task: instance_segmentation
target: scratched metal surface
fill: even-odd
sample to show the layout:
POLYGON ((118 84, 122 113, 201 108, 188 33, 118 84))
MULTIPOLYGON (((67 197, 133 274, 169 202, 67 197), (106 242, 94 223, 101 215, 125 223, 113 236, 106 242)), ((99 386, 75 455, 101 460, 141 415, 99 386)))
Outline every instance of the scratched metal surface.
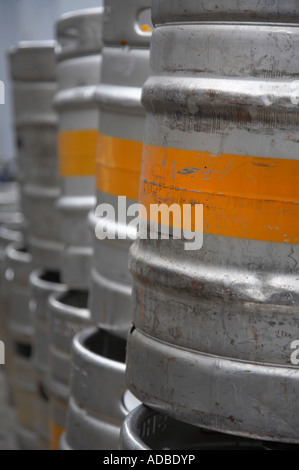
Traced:
MULTIPOLYGON (((240 216, 235 215, 230 226, 233 234, 242 216, 237 192, 232 189, 228 205, 210 211, 210 222, 218 217, 219 226, 205 227, 203 248, 197 251, 185 251, 181 240, 138 240, 131 249, 130 268, 134 278, 133 297, 133 325, 128 344, 127 378, 130 389, 143 402, 178 419, 215 430, 272 440, 298 442, 299 414, 296 397, 299 391, 299 369, 291 363, 291 341, 298 339, 299 313, 298 259, 299 253, 296 231, 298 217, 294 217, 287 228, 293 235, 292 239, 280 233, 280 241, 270 235, 272 227, 261 227, 268 230, 264 239, 246 236, 246 225, 264 224, 259 219, 259 203, 268 200, 258 185, 255 218, 247 220, 239 235, 222 234, 230 220, 229 211, 238 206, 240 216)), ((298 29, 293 23, 299 19, 299 6, 292 1, 254 2, 186 2, 153 0, 153 21, 157 26, 153 33, 151 48, 151 74, 143 89, 143 102, 147 112, 145 143, 159 155, 164 148, 166 167, 170 158, 166 149, 196 151, 216 156, 226 155, 270 159, 269 167, 288 162, 296 168, 298 157, 298 108, 291 98, 292 83, 298 79, 298 29)), ((189 173, 177 164, 171 181, 166 179, 164 167, 153 170, 144 153, 140 199, 167 202, 186 197, 188 184, 192 185, 193 202, 201 202, 200 188, 214 178, 213 165, 198 169, 185 155, 185 167, 194 169, 189 173), (176 185, 183 172, 185 180, 184 187, 176 185), (157 180, 146 179, 146 170, 157 180)), ((279 198, 279 177, 277 183, 277 199, 282 203, 273 218, 296 209, 296 183, 283 186, 286 198, 279 198)), ((290 170, 284 181, 296 181, 298 169, 294 175, 290 170)), ((224 173, 222 181, 229 177, 229 166, 224 173)))
POLYGON ((144 405, 140 405, 132 410, 127 416, 121 428, 120 441, 120 449, 123 450, 226 450, 265 450, 263 446, 263 442, 215 432, 202 429, 171 418, 164 414, 152 410, 144 405))

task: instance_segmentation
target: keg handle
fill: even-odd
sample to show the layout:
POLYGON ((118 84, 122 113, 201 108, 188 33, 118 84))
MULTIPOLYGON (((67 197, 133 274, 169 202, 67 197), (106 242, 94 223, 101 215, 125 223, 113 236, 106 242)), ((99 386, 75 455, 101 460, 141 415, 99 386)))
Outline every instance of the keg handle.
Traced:
POLYGON ((138 10, 137 15, 135 21, 134 27, 137 34, 143 36, 150 36, 152 32, 153 27, 151 17, 151 9, 149 8, 142 8, 138 10))
POLYGON ((63 49, 68 51, 75 50, 78 44, 79 40, 79 29, 72 25, 70 25, 70 26, 64 29, 64 30, 57 33, 57 40, 56 53, 60 53, 63 49))
POLYGON ((126 4, 126 8, 121 8, 121 16, 119 13, 119 7, 123 0, 114 0, 109 4, 105 5, 104 16, 104 44, 115 43, 115 41, 119 41, 123 45, 133 45, 135 40, 138 45, 143 38, 146 44, 149 40, 153 27, 151 17, 150 0, 145 0, 131 1, 126 4), (109 28, 105 28, 105 24, 109 25, 109 28))

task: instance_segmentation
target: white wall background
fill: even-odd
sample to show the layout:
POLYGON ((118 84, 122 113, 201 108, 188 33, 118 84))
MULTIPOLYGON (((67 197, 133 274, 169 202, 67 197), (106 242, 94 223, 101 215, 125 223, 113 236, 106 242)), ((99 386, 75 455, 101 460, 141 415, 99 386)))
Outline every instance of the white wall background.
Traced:
POLYGON ((54 24, 57 18, 64 12, 86 8, 97 7, 103 5, 103 0, 0 0, 0 80, 4 82, 5 86, 5 104, 0 104, 0 172, 3 165, 11 162, 15 156, 11 101, 11 91, 7 55, 7 50, 21 40, 30 40, 53 39, 55 35, 54 24))

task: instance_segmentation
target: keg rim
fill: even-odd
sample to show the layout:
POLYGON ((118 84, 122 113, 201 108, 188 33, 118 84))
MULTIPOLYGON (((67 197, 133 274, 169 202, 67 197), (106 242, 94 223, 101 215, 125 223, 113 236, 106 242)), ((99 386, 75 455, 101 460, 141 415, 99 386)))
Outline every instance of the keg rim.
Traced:
POLYGON ((63 292, 67 290, 67 285, 62 282, 58 282, 48 281, 40 278, 46 273, 49 272, 54 272, 58 273, 61 278, 61 274, 59 270, 53 270, 42 267, 43 268, 38 268, 34 270, 30 273, 29 279, 30 283, 33 287, 36 287, 42 289, 42 290, 52 292, 53 288, 56 291, 63 292))
POLYGON ((31 263, 32 261, 32 256, 28 248, 24 242, 20 241, 21 242, 15 242, 9 243, 5 250, 6 254, 6 257, 11 260, 20 262, 25 263, 31 263))
POLYGON ((86 17, 90 15, 92 16, 96 14, 100 15, 104 13, 104 7, 92 7, 88 8, 78 9, 66 12, 60 15, 56 23, 57 27, 64 21, 68 20, 71 18, 78 18, 82 17, 82 18, 86 17))
POLYGON ((70 289, 68 285, 65 291, 51 293, 49 297, 49 304, 51 309, 57 312, 66 314, 65 313, 73 315, 77 315, 80 317, 85 316, 87 320, 88 319, 90 318, 90 312, 88 308, 89 307, 83 308, 70 305, 69 305, 60 301, 60 296, 63 296, 73 291, 78 292, 78 290, 70 289))
MULTIPOLYGON (((91 351, 85 344, 88 339, 94 335, 103 331, 113 336, 109 331, 102 328, 89 327, 76 334, 73 340, 72 349, 72 353, 77 355, 84 359, 84 361, 97 365, 97 364, 101 364, 105 367, 110 367, 111 364, 113 364, 113 371, 119 370, 121 372, 125 372, 126 366, 125 362, 121 362, 91 351)), ((117 340, 121 340, 122 338, 115 337, 117 340)))
POLYGON ((56 40, 23 40, 18 42, 14 45, 10 47, 9 52, 10 55, 25 52, 29 50, 30 51, 39 51, 43 49, 46 50, 53 50, 53 53, 57 44, 56 40))

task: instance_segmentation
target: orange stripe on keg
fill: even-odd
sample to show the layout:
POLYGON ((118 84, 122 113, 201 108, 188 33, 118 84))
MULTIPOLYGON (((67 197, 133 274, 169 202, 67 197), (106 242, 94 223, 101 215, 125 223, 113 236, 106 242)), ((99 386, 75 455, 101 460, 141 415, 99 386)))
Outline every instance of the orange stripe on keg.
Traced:
POLYGON ((269 158, 223 154, 219 155, 205 152, 167 148, 145 145, 144 150, 139 201, 145 205, 149 215, 149 205, 164 203, 169 205, 173 203, 184 204, 203 204, 203 229, 204 233, 249 239, 268 241, 292 243, 299 243, 299 160, 269 158))
POLYGON ((122 139, 101 134, 100 133, 98 138, 97 161, 97 188, 109 194, 127 196, 125 197, 138 200, 143 143, 137 141, 122 139))
POLYGON ((63 177, 89 176, 94 176, 96 171, 96 162, 95 164, 98 131, 95 129, 91 130, 80 130, 64 131, 59 133, 58 138, 59 161, 60 175, 63 177))
POLYGON ((51 450, 59 450, 59 442, 62 435, 64 431, 64 429, 62 428, 53 421, 51 419, 50 424, 50 444, 51 450))

